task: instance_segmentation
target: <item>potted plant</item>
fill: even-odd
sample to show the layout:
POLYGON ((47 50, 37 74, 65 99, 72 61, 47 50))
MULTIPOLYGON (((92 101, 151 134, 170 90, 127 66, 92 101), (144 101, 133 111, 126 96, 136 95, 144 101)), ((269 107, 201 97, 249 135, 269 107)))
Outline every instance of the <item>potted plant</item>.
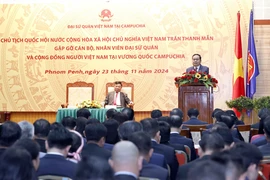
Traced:
POLYGON ((255 107, 254 106, 253 100, 245 96, 241 96, 241 97, 228 101, 226 101, 227 106, 230 108, 234 108, 241 113, 241 120, 243 117, 243 113, 247 111, 247 110, 251 110, 255 107))
POLYGON ((264 97, 256 98, 254 100, 254 109, 258 111, 261 109, 266 108, 270 109, 270 96, 262 96, 264 97))

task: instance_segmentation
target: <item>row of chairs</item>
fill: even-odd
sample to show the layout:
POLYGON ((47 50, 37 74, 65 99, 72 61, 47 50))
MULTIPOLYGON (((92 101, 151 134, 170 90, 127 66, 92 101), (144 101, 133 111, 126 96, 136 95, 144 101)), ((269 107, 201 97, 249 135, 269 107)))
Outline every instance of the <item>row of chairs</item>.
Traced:
MULTIPOLYGON (((73 83, 68 83, 66 86, 66 103, 62 105, 62 107, 73 106, 75 106, 85 100, 94 100, 94 85, 93 83, 89 83, 82 81, 78 81, 73 83)), ((130 99, 134 102, 134 98, 133 100, 134 94, 134 87, 133 83, 129 83, 122 81, 122 92, 126 93, 130 99)), ((107 83, 106 84, 106 91, 104 95, 104 100, 107 93, 114 90, 114 82, 109 82, 107 83)))

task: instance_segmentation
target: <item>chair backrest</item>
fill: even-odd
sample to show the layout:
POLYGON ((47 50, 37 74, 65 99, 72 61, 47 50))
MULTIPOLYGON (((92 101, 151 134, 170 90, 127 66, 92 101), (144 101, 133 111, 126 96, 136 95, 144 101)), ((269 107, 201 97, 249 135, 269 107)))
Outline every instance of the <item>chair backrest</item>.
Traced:
POLYGON ((184 147, 188 156, 188 161, 192 160, 191 159, 191 150, 189 146, 185 145, 184 146, 184 147))
POLYGON ((200 138, 201 140, 202 132, 203 130, 207 128, 205 127, 209 124, 201 125, 187 125, 185 124, 186 127, 189 128, 189 129, 191 133, 192 139, 194 143, 194 145, 198 145, 199 143, 200 138))
POLYGON ((82 81, 78 81, 73 83, 68 83, 66 86, 66 104, 68 104, 70 106, 74 107, 78 104, 85 100, 94 100, 94 84, 92 83, 87 83, 82 81))
POLYGON ((249 142, 250 138, 250 135, 251 125, 238 125, 237 128, 242 136, 244 138, 245 142, 249 142))
MULTIPOLYGON (((129 83, 122 81, 121 80, 122 86, 122 87, 121 91, 127 94, 127 95, 133 103, 134 101, 134 85, 133 83, 129 83)), ((106 94, 107 96, 108 92, 114 91, 114 84, 115 86, 114 82, 108 82, 106 85, 106 94)))
POLYGON ((250 131, 250 137, 249 139, 250 141, 253 136, 258 134, 259 130, 254 128, 251 128, 250 131))
POLYGON ((40 176, 39 175, 38 180, 71 180, 71 178, 67 177, 60 176, 50 175, 42 175, 44 176, 40 176))
POLYGON ((187 155, 184 151, 179 150, 175 150, 177 160, 179 165, 183 165, 187 163, 188 162, 188 158, 187 155))
POLYGON ((180 134, 181 136, 185 136, 187 138, 191 138, 190 135, 190 130, 188 129, 181 129, 180 134))

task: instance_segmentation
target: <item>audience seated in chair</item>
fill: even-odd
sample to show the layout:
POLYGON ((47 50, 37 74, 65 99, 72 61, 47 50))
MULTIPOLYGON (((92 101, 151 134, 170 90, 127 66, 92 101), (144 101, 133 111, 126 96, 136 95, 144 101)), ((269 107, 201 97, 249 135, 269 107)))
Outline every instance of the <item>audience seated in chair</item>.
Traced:
POLYGON ((226 113, 224 111, 218 108, 217 108, 212 112, 212 116, 211 114, 213 120, 213 124, 206 125, 208 126, 205 128, 210 129, 211 129, 215 123, 216 124, 218 122, 220 122, 220 118, 222 114, 223 115, 226 113))
POLYGON ((20 132, 22 133, 20 138, 26 138, 33 139, 34 137, 34 128, 33 124, 29 122, 24 120, 25 121, 22 121, 18 122, 18 124, 20 127, 22 131, 20 132))
POLYGON ((149 119, 144 119, 141 121, 139 122, 141 123, 143 127, 143 131, 147 133, 151 138, 152 142, 152 146, 154 150, 155 153, 157 153, 161 154, 165 156, 165 159, 170 168, 170 175, 172 180, 174 180, 176 177, 178 166, 178 162, 176 157, 174 148, 168 146, 163 144, 160 144, 160 133, 158 124, 157 119, 147 118, 149 119))
POLYGON ((191 156, 190 159, 191 161, 196 159, 196 152, 194 146, 193 140, 180 135, 180 132, 182 127, 183 113, 181 116, 175 115, 170 116, 169 121, 170 126, 171 128, 170 139, 169 143, 180 144, 186 145, 190 148, 191 152, 191 156))
POLYGON ((270 156, 270 115, 269 117, 265 119, 264 128, 265 135, 266 137, 267 143, 263 145, 258 147, 261 152, 263 156, 270 156))
POLYGON ((107 160, 111 157, 111 152, 108 150, 103 148, 103 147, 105 143, 105 138, 107 134, 107 130, 105 126, 103 124, 99 123, 93 123, 95 124, 90 124, 85 127, 85 131, 84 131, 87 142, 87 143, 83 148, 82 152, 82 156, 97 156, 101 158, 103 158, 107 160))
POLYGON ((46 175, 52 175, 63 176, 71 178, 75 178, 76 163, 66 160, 67 155, 72 144, 72 139, 71 132, 70 132, 61 125, 62 126, 58 125, 60 126, 56 127, 50 131, 46 142, 47 153, 44 157, 40 159, 40 165, 37 171, 37 175, 39 176, 46 175))
POLYGON ((88 119, 84 117, 78 117, 76 120, 76 125, 75 130, 78 132, 85 138, 85 136, 83 132, 85 129, 86 125, 88 121, 88 119))
POLYGON ((67 116, 63 118, 61 122, 61 123, 66 129, 71 130, 75 130, 76 124, 76 119, 75 118, 70 116, 67 116))
POLYGON ((0 179, 3 180, 29 180, 36 179, 35 174, 35 170, 33 165, 31 156, 28 151, 23 148, 22 148, 13 147, 9 148, 4 152, 0 158, 0 179))
POLYGON ((262 118, 263 114, 269 114, 270 116, 270 109, 266 108, 263 108, 259 110, 258 115, 259 122, 256 123, 251 125, 251 128, 258 129, 259 129, 260 125, 260 121, 262 118))
POLYGON ((203 121, 202 121, 198 119, 199 113, 198 109, 194 108, 192 108, 188 110, 188 116, 190 119, 184 122, 183 123, 183 124, 190 125, 203 125, 208 123, 203 121))
POLYGON ((115 144, 119 141, 118 130, 119 125, 118 121, 117 121, 113 119, 109 119, 105 121, 104 120, 103 124, 107 129, 107 134, 105 140, 106 143, 109 144, 115 144))
MULTIPOLYGON (((223 138, 224 142, 224 149, 230 149, 234 144, 234 140, 231 132, 229 128, 227 127, 218 127, 214 129, 212 129, 212 132, 216 132, 217 133, 223 138)), ((221 123, 216 123, 219 124, 221 123)))
POLYGON ((140 171, 142 168, 142 163, 143 159, 140 155, 138 149, 132 142, 126 141, 119 141, 114 147, 112 151, 112 156, 110 160, 109 158, 109 163, 114 170, 115 174, 114 179, 117 180, 137 180, 139 176, 140 171))
POLYGON ((268 111, 265 111, 261 113, 261 119, 260 117, 259 127, 258 134, 252 137, 251 138, 251 143, 257 146, 259 146, 263 145, 267 143, 266 139, 264 135, 264 126, 265 122, 269 120, 270 114, 268 111))
POLYGON ((107 160, 104 159, 97 156, 86 156, 82 158, 82 159, 78 164, 78 166, 74 180, 93 180, 97 179, 98 180, 113 180, 114 174, 113 170, 112 169, 107 160))
MULTIPOLYGON (((45 145, 45 141, 47 140, 47 136, 48 136, 50 130, 50 126, 51 126, 49 122, 45 119, 38 119, 34 122, 33 126, 34 124, 34 133, 35 135, 34 140, 39 144, 40 148, 40 152, 45 153, 47 152, 45 145)), ((44 153, 43 155, 45 155, 44 153)))
POLYGON ((142 168, 140 172, 140 176, 142 177, 157 178, 161 180, 167 180, 168 178, 168 171, 165 169, 159 166, 152 164, 149 163, 150 159, 152 155, 153 151, 151 143, 151 138, 145 132, 139 131, 141 132, 136 132, 131 134, 127 139, 136 145, 138 149, 140 154, 143 158, 142 168))
POLYGON ((109 109, 106 111, 106 119, 105 117, 106 120, 111 119, 113 119, 113 116, 115 112, 116 114, 117 110, 113 108, 109 109))
POLYGON ((8 147, 12 146, 21 136, 21 130, 20 126, 16 123, 11 121, 5 121, 0 127, 0 157, 8 147))
POLYGON ((203 135, 201 140, 199 143, 200 147, 198 151, 200 158, 193 161, 184 165, 180 166, 178 170, 177 177, 179 179, 187 179, 188 174, 191 168, 196 164, 200 162, 209 160, 210 159, 210 155, 216 152, 221 151, 224 149, 224 142, 222 138, 219 134, 215 133, 208 133, 210 134, 205 134, 203 135))

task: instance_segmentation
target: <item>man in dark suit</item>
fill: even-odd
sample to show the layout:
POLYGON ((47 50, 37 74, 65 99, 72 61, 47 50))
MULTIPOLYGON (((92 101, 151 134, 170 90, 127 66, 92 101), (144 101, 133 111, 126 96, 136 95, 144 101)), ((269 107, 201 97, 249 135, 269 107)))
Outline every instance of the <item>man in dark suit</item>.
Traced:
POLYGON ((263 156, 269 156, 270 154, 270 117, 265 119, 266 121, 264 123, 264 130, 267 142, 267 144, 263 145, 258 147, 261 152, 263 156))
POLYGON ((183 122, 183 124, 190 125, 200 125, 209 124, 206 122, 202 121, 198 119, 199 113, 198 109, 194 108, 190 108, 188 111, 188 117, 191 118, 187 121, 183 122))
POLYGON ((116 81, 114 86, 114 90, 113 92, 109 92, 106 97, 105 100, 105 105, 114 105, 123 107, 127 107, 127 105, 132 106, 133 104, 133 102, 128 98, 127 94, 126 94, 122 92, 121 91, 122 87, 122 83, 120 81, 116 81))
POLYGON ((196 164, 199 162, 204 161, 210 159, 210 155, 216 152, 222 151, 224 148, 224 141, 222 137, 219 134, 215 133, 207 133, 203 135, 201 140, 199 143, 200 147, 198 152, 200 157, 201 158, 197 159, 196 160, 186 164, 179 167, 177 175, 177 179, 181 180, 182 179, 187 179, 188 174, 190 169, 196 164))
POLYGON ((186 71, 187 73, 193 70, 194 71, 200 72, 204 73, 209 74, 209 68, 206 66, 201 65, 201 55, 199 54, 194 54, 192 57, 192 64, 194 65, 186 69, 186 71))
POLYGON ((103 148, 105 142, 105 138, 107 134, 107 130, 105 126, 103 124, 99 123, 92 123, 94 124, 89 124, 85 127, 85 131, 84 131, 86 139, 87 139, 87 143, 84 147, 82 151, 82 156, 97 156, 103 158, 107 160, 111 157, 111 152, 108 150, 103 148))
POLYGON ((60 127, 56 127, 50 131, 46 142, 47 153, 44 157, 40 159, 40 163, 39 167, 37 171, 37 176, 48 175, 54 175, 59 176, 68 177, 73 179, 75 177, 76 165, 75 163, 70 161, 66 160, 66 157, 72 144, 72 139, 71 132, 70 132, 65 128, 62 126, 58 126, 60 127))
POLYGON ((166 161, 169 166, 171 171, 170 176, 171 174, 171 180, 175 180, 177 172, 178 166, 178 162, 175 153, 175 149, 169 146, 162 144, 160 144, 160 133, 158 124, 157 119, 154 119, 148 118, 143 120, 139 123, 141 123, 143 127, 143 131, 147 133, 151 138, 152 142, 152 146, 154 150, 155 153, 159 153, 164 155, 166 161))
POLYGON ((137 180, 139 175, 139 173, 142 167, 142 162, 143 158, 140 155, 138 149, 132 142, 128 141, 121 141, 116 144, 113 149, 111 159, 109 159, 109 163, 113 169, 115 173, 114 179, 117 180, 137 180))
POLYGON ((46 140, 50 130, 50 123, 45 119, 39 119, 35 121, 33 125, 34 125, 34 139, 40 146, 40 152, 46 153, 47 149, 46 151, 45 142, 46 140))
POLYGON ((135 144, 137 147, 141 156, 143 157, 143 164, 142 168, 140 172, 140 176, 142 177, 155 178, 162 180, 167 180, 168 178, 168 171, 165 169, 159 166, 152 164, 149 163, 150 158, 152 155, 153 151, 151 143, 151 139, 149 135, 148 135, 144 132, 136 132, 129 136, 128 140, 135 144))
POLYGON ((170 126, 171 128, 170 139, 170 143, 181 144, 186 145, 190 148, 191 152, 191 156, 190 159, 191 161, 196 159, 196 152, 194 146, 193 140, 180 135, 180 133, 182 125, 183 118, 183 114, 178 113, 178 115, 174 115, 170 116, 169 121, 170 126))

